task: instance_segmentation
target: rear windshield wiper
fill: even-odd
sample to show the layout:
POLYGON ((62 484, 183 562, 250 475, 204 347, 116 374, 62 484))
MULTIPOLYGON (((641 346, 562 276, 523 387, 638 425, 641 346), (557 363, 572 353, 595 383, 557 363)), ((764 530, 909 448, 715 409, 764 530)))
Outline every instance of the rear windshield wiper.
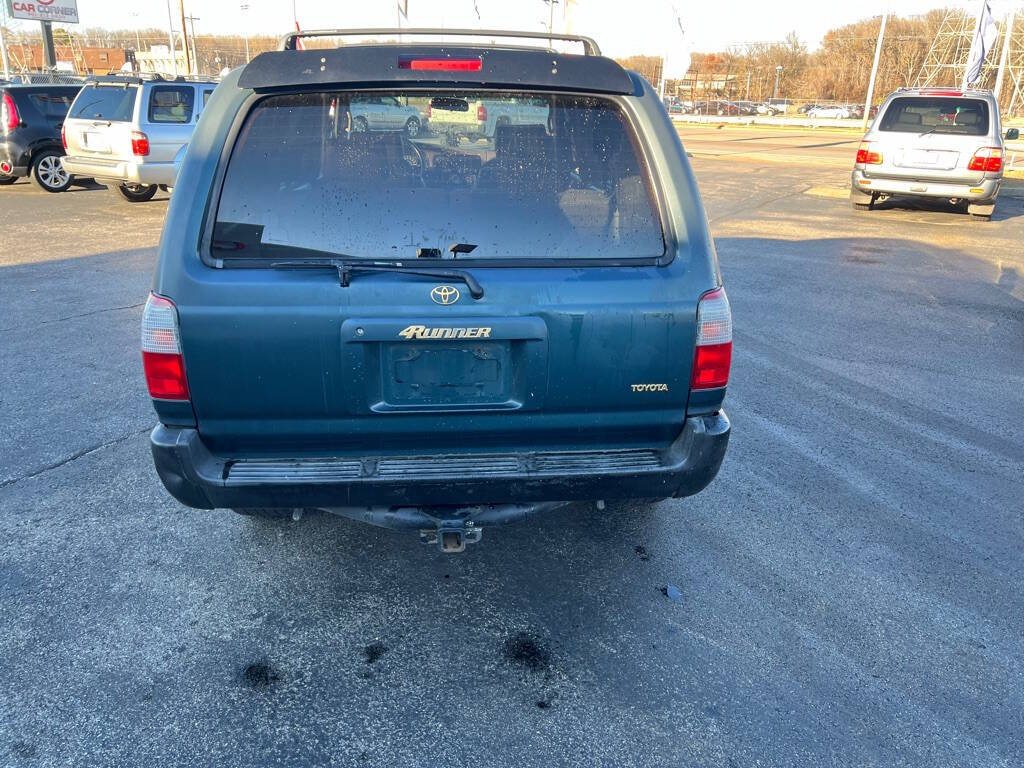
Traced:
POLYGON ((465 282, 473 299, 481 299, 484 294, 483 288, 473 275, 466 270, 416 267, 410 267, 399 264, 372 262, 364 263, 357 260, 325 259, 271 262, 270 267, 278 269, 334 269, 338 272, 339 282, 342 287, 349 287, 352 274, 363 272, 390 272, 415 275, 447 280, 465 282))

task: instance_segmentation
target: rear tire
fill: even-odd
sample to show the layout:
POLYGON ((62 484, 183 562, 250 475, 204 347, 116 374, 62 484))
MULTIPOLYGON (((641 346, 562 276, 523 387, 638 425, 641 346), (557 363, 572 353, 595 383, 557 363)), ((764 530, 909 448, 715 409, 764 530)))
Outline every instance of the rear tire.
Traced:
POLYGON ((64 170, 61 159, 63 153, 52 149, 39 152, 32 160, 32 175, 38 186, 49 193, 58 193, 67 190, 73 182, 73 177, 64 170))
POLYGON ((122 183, 118 184, 110 184, 110 189, 124 199, 130 202, 144 202, 152 199, 158 190, 158 185, 150 185, 122 183))
POLYGON ((421 123, 416 117, 410 117, 405 124, 405 132, 408 138, 413 139, 417 138, 421 132, 421 123))
POLYGON ((352 132, 363 133, 369 131, 368 122, 365 117, 359 116, 352 121, 352 132))

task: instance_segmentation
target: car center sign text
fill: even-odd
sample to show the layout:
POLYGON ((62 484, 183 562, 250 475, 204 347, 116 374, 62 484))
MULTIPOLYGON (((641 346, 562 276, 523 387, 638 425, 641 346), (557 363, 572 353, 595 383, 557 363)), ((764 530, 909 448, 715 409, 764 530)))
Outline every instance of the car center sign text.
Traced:
POLYGON ((46 21, 66 23, 79 23, 77 0, 7 0, 7 7, 11 17, 16 19, 46 21))

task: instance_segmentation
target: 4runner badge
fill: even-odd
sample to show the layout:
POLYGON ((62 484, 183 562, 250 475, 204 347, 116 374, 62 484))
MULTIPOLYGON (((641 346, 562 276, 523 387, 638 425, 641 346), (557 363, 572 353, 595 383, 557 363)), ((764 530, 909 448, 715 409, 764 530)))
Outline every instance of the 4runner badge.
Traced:
POLYGON ((451 339, 474 338, 489 338, 491 333, 491 327, 427 327, 423 325, 409 325, 398 333, 401 338, 408 339, 451 339))
POLYGON ((665 392, 669 391, 668 385, 664 383, 644 383, 640 384, 632 384, 631 388, 633 392, 665 392))

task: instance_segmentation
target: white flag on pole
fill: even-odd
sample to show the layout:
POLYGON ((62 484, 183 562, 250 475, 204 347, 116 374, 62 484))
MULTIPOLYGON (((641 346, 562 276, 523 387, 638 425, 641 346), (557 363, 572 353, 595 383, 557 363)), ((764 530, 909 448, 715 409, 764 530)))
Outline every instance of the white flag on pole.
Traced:
POLYGON ((967 62, 963 84, 965 88, 979 80, 987 54, 994 44, 997 36, 997 28, 991 12, 988 0, 982 0, 982 9, 977 22, 967 62))

